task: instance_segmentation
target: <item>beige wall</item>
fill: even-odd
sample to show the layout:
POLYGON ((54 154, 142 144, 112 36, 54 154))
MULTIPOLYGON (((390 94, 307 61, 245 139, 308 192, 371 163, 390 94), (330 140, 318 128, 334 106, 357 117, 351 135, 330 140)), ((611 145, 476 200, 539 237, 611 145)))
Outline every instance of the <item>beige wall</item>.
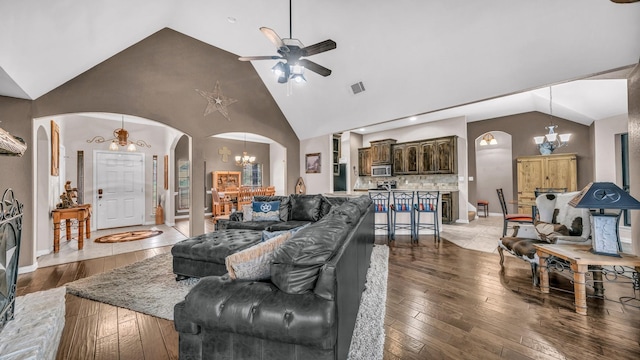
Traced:
MULTIPOLYGON (((170 126, 191 136, 193 145, 191 159, 193 164, 204 164, 207 139, 212 135, 227 132, 252 132, 272 139, 287 148, 287 191, 292 192, 299 173, 299 141, 286 119, 250 63, 238 61, 236 56, 169 29, 163 29, 144 40, 126 49, 34 101, 0 98, 0 126, 26 140, 28 144, 33 144, 31 124, 33 118, 79 112, 104 112, 128 114, 156 121, 170 126), (220 84, 224 95, 239 100, 228 107, 230 121, 217 112, 203 116, 207 103, 195 90, 213 91, 217 80, 220 84)), ((25 227, 20 265, 29 266, 35 263, 32 232, 33 220, 32 195, 32 155, 29 151, 21 158, 1 157, 0 164, 4 170, 0 176, 2 186, 15 188, 18 196, 25 204, 25 227)), ((201 203, 205 195, 204 166, 192 166, 192 204, 201 203)), ((195 235, 204 232, 203 216, 196 216, 191 219, 191 233, 195 235)), ((75 153, 76 149, 66 149, 68 153, 75 153)))

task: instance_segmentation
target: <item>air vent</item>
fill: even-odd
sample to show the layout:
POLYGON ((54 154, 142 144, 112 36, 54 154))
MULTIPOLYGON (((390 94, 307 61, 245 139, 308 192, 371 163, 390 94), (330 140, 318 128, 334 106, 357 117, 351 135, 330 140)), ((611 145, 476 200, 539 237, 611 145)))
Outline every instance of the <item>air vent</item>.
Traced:
POLYGON ((351 87, 353 94, 357 94, 362 92, 365 91, 365 88, 362 82, 359 82, 352 85, 351 86, 351 87))

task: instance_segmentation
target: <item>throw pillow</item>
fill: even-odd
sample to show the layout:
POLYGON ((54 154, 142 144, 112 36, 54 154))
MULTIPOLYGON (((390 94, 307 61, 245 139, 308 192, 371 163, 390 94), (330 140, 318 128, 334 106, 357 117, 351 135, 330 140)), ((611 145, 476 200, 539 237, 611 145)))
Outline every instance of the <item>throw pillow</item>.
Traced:
POLYGON ((277 236, 288 232, 289 233, 293 236, 295 233, 309 225, 310 224, 305 224, 307 225, 300 226, 287 230, 271 231, 263 230, 262 233, 262 240, 263 242, 277 236))
POLYGON ((251 204, 246 204, 242 206, 243 217, 243 221, 252 221, 252 217, 253 213, 252 206, 251 204))
POLYGON ((280 221, 280 215, 279 211, 280 203, 279 201, 271 201, 267 202, 252 202, 252 210, 253 212, 252 217, 254 221, 280 221))
POLYGON ((536 232, 537 232, 541 240, 545 241, 552 244, 556 242, 558 236, 569 236, 569 231, 565 225, 559 224, 555 224, 543 222, 537 222, 535 225, 536 232))
POLYGON ((291 211, 290 220, 295 220, 315 222, 321 218, 322 196, 320 195, 307 195, 293 194, 291 197, 291 211))
POLYGON ((264 242, 262 242, 243 250, 230 255, 225 258, 225 264, 228 272, 231 279, 258 280, 270 279, 270 268, 273 257, 273 252, 284 243, 292 236, 290 232, 284 232, 284 233, 274 237, 264 242))

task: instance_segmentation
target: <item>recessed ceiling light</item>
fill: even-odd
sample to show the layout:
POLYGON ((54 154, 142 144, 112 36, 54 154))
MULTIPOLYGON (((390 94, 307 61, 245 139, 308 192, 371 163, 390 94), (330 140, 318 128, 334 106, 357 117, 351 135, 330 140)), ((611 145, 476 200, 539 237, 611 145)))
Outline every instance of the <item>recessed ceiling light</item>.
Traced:
POLYGON ((237 19, 234 17, 228 16, 230 17, 227 17, 228 22, 233 24, 236 23, 237 19))
POLYGON ((367 130, 364 128, 361 128, 358 130, 363 132, 367 130))
POLYGON ((414 121, 418 118, 416 116, 412 116, 408 119, 411 121, 414 121))

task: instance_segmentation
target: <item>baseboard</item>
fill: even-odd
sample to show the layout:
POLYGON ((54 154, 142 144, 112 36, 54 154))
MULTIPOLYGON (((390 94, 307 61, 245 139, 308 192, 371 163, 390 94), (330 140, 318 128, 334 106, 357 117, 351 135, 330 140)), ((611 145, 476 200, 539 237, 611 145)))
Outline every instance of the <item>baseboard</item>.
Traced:
POLYGON ((50 254, 53 250, 51 247, 50 249, 42 250, 37 251, 36 254, 36 258, 42 256, 50 254))
POLYGON ((23 267, 19 267, 18 272, 18 274, 30 273, 38 269, 38 265, 37 260, 34 264, 27 266, 23 267))

